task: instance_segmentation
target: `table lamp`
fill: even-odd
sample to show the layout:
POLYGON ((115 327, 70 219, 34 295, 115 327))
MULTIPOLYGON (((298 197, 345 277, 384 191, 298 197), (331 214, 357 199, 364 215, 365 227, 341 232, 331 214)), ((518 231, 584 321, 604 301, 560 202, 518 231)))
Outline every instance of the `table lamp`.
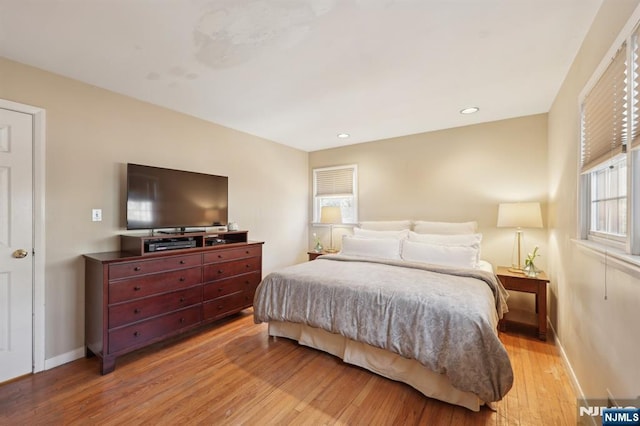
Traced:
POLYGON ((321 208, 321 212, 320 223, 326 224, 330 224, 330 247, 324 250, 329 253, 334 253, 338 251, 333 245, 333 224, 341 224, 342 222, 341 208, 332 206, 325 206, 321 208))
POLYGON ((536 202, 524 202, 522 203, 499 203, 497 227, 512 227, 516 228, 513 253, 512 266, 509 270, 513 272, 523 272, 522 256, 524 233, 522 228, 543 228, 540 203, 536 202))

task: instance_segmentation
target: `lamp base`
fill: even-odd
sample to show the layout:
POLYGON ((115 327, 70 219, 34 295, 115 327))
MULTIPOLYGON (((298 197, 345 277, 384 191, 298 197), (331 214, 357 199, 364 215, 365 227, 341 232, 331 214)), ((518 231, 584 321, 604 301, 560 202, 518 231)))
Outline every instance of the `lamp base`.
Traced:
POLYGON ((324 251, 325 253, 329 253, 334 254, 332 253, 336 253, 340 250, 333 248, 325 248, 324 251))
POLYGON ((524 270, 521 268, 515 267, 511 267, 507 269, 509 270, 507 271, 515 273, 524 274, 524 270))

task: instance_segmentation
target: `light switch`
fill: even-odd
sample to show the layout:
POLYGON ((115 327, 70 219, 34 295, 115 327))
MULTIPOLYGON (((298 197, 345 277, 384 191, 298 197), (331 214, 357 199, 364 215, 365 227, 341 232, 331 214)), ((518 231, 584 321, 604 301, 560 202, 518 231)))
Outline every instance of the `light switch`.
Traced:
POLYGON ((102 221, 102 210, 100 209, 92 209, 92 221, 97 222, 102 221))

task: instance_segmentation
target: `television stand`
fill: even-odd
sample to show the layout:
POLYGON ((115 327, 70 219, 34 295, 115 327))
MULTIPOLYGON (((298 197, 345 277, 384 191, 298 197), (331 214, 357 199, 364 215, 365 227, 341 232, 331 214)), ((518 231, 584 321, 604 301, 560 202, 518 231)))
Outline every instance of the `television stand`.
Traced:
POLYGON ((247 241, 247 231, 215 233, 144 236, 122 235, 122 247, 137 251, 137 255, 127 251, 85 254, 85 343, 88 357, 93 354, 100 358, 100 370, 103 375, 115 370, 116 359, 125 354, 174 337, 180 336, 239 312, 252 305, 256 288, 262 279, 262 242, 247 241), (174 243, 181 245, 186 241, 195 241, 197 247, 151 252, 144 252, 144 245, 174 243), (223 239, 226 243, 219 245, 206 245, 208 239, 223 239))
POLYGON ((220 245, 245 244, 248 242, 248 231, 207 232, 203 232, 168 233, 158 231, 155 235, 125 234, 121 235, 121 250, 136 256, 141 256, 153 254, 162 251, 178 250, 183 251, 202 249, 220 245))

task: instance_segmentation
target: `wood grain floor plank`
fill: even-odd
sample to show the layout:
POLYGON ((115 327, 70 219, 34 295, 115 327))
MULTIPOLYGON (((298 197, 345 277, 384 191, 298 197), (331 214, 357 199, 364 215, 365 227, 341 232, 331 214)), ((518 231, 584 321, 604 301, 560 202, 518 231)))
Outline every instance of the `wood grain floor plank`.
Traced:
POLYGON ((317 424, 348 425, 370 424, 391 425, 505 425, 576 425, 576 397, 553 340, 542 342, 531 336, 517 332, 499 333, 509 353, 515 374, 514 387, 504 399, 495 405, 495 412, 485 406, 478 413, 425 397, 409 386, 383 378, 358 367, 345 364, 338 358, 282 338, 268 338, 266 324, 254 324, 250 309, 238 315, 171 341, 160 343, 122 357, 113 373, 101 377, 97 358, 81 359, 48 371, 0 385, 0 424, 104 425, 141 424, 166 425, 185 424, 260 425, 317 424))

